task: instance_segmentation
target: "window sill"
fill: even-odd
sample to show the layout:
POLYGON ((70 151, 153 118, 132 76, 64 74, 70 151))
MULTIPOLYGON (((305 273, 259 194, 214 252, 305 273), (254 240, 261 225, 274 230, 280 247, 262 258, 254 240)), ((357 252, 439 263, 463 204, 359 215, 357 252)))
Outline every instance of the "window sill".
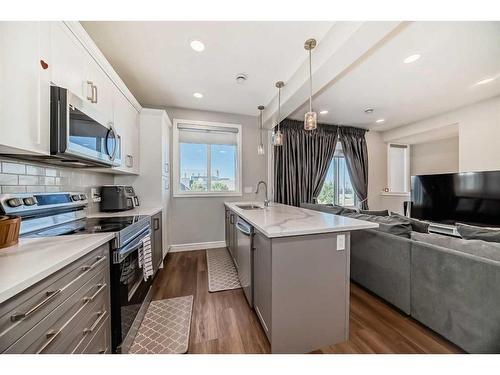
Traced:
POLYGON ((199 192, 201 193, 174 193, 173 196, 175 198, 189 198, 208 197, 241 197, 243 193, 239 192, 235 192, 215 193, 203 193, 199 192))
POLYGON ((382 191, 381 196, 395 196, 406 197, 410 197, 410 193, 408 192, 383 192, 382 191))

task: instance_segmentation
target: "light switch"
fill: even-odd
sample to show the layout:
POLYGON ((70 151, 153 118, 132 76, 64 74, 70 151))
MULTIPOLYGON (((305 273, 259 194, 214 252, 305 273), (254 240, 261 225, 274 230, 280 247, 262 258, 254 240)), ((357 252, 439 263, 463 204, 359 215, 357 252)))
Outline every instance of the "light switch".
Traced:
POLYGON ((345 235, 343 234, 341 234, 337 236, 337 251, 345 250, 345 235))

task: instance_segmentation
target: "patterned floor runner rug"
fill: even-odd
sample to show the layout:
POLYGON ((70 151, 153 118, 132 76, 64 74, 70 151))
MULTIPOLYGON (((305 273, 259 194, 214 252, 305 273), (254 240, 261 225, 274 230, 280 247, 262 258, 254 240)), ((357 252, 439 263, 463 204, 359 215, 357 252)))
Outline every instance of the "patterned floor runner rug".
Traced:
POLYGON ((209 292, 214 292, 241 288, 237 272, 230 254, 227 249, 223 248, 224 249, 214 249, 206 250, 208 273, 209 292))

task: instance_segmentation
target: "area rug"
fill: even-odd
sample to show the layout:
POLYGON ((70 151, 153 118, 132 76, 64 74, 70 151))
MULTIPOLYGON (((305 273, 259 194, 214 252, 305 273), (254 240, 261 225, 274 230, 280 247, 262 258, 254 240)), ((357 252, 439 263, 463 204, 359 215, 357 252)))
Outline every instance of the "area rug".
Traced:
POLYGON ((220 249, 214 249, 206 250, 206 254, 208 271, 208 286, 209 292, 214 292, 241 288, 236 268, 230 255, 227 249, 224 248, 220 249))
POLYGON ((146 313, 133 343, 129 351, 130 354, 182 354, 188 351, 189 338, 193 303, 193 295, 154 301, 151 302, 146 313))

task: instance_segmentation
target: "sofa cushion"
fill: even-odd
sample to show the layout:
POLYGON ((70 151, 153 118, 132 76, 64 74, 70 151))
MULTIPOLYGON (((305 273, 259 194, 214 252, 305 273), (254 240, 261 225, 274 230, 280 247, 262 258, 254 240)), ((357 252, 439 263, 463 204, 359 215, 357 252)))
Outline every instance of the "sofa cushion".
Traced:
POLYGON ((391 212, 389 216, 394 217, 406 222, 408 222, 411 224, 412 228, 413 231, 423 233, 428 233, 429 223, 415 219, 406 217, 406 216, 393 212, 391 212))
POLYGON ((411 224, 395 218, 388 216, 377 216, 369 215, 358 213, 343 213, 342 215, 347 217, 374 222, 379 224, 379 226, 376 230, 402 237, 406 238, 410 238, 412 230, 411 224))
POLYGON ((498 261, 500 261, 500 244, 478 240, 469 240, 437 234, 426 234, 415 232, 411 232, 411 239, 417 241, 450 249, 488 259, 498 261))
POLYGON ((336 205, 330 204, 321 204, 305 203, 301 203, 301 208, 303 208, 324 212, 339 215, 343 214, 344 213, 355 212, 357 211, 351 209, 336 205))
POLYGON ((389 216, 389 214, 388 210, 360 210, 359 212, 363 214, 371 215, 376 216, 389 216))
POLYGON ((496 242, 500 243, 500 229, 496 229, 480 227, 469 225, 457 223, 456 225, 458 233, 460 234, 462 238, 470 240, 480 240, 490 242, 496 242))

